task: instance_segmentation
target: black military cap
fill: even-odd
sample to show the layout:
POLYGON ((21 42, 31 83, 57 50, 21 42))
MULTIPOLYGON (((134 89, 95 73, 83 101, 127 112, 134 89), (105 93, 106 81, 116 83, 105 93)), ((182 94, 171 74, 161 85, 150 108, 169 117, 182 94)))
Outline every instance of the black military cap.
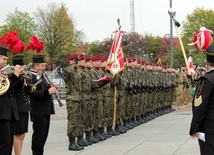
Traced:
POLYGON ((24 65, 25 64, 24 61, 24 56, 18 55, 17 56, 13 56, 12 59, 13 64, 14 66, 17 65, 24 65))
POLYGON ((214 63, 214 45, 210 45, 206 50, 206 52, 207 62, 214 63))
POLYGON ((45 63, 44 59, 44 55, 33 55, 33 61, 32 59, 33 63, 45 63))
POLYGON ((9 53, 9 50, 3 47, 0 47, 0 55, 2 55, 8 57, 9 53))

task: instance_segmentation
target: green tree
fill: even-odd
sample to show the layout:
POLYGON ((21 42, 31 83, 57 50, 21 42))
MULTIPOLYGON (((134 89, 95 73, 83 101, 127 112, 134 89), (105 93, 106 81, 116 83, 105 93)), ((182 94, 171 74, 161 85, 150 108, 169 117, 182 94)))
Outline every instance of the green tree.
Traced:
POLYGON ((192 13, 187 15, 187 17, 186 21, 183 21, 182 32, 182 37, 186 39, 183 40, 184 44, 184 45, 187 55, 192 54, 194 61, 193 63, 197 65, 200 64, 205 65, 205 54, 203 51, 202 53, 198 51, 193 47, 195 46, 188 46, 188 44, 193 42, 193 37, 196 32, 201 28, 199 27, 205 27, 210 30, 214 31, 214 19, 213 21, 214 15, 214 10, 210 9, 205 9, 202 7, 200 8, 198 7, 194 9, 194 10, 192 13))
MULTIPOLYGON (((32 35, 36 32, 36 30, 37 26, 33 17, 30 17, 29 13, 20 11, 16 8, 14 12, 10 13, 9 12, 6 19, 4 25, 0 26, 0 36, 2 36, 6 34, 11 31, 17 30, 18 32, 19 39, 20 39, 26 44, 28 44, 32 35)), ((27 63, 31 62, 31 58, 33 54, 33 52, 29 51, 23 51, 25 52, 19 54, 26 56, 25 57, 26 63, 27 63)), ((11 63, 11 55, 9 58, 9 63, 11 63)))

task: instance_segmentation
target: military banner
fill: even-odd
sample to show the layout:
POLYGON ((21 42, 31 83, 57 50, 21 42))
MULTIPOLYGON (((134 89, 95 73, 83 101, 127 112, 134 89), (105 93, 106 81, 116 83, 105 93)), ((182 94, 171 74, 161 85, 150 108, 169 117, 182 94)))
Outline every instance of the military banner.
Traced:
POLYGON ((195 71, 194 70, 193 64, 193 60, 192 56, 189 56, 188 59, 188 64, 190 69, 191 75, 194 75, 195 71))
POLYGON ((124 69, 124 58, 123 53, 121 40, 122 40, 123 31, 118 30, 116 33, 116 35, 112 45, 110 53, 107 62, 108 60, 107 68, 111 73, 113 76, 113 77, 117 74, 124 69))

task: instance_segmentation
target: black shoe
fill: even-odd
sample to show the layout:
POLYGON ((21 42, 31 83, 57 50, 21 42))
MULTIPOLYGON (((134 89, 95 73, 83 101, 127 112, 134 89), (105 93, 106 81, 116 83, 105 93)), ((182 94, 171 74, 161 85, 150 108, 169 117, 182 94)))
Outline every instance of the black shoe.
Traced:
POLYGON ((109 132, 106 132, 107 138, 113 137, 111 136, 113 135, 109 132))
POLYGON ((125 123, 124 126, 129 129, 135 128, 128 123, 125 123))
POLYGON ((83 147, 82 147, 75 143, 71 143, 73 144, 69 144, 68 150, 77 151, 79 151, 85 148, 83 147))
POLYGON ((97 133, 97 135, 100 139, 102 141, 107 139, 108 138, 103 136, 99 133, 97 133))
POLYGON ((86 140, 88 140, 92 142, 92 143, 96 143, 100 142, 100 140, 95 138, 92 136, 88 137, 86 137, 86 140))
POLYGON ((128 129, 130 128, 128 128, 123 125, 121 125, 121 128, 126 131, 130 130, 128 129))
POLYGON ((82 138, 83 139, 78 139, 77 142, 78 145, 81 146, 88 146, 89 145, 88 141, 82 138))
POLYGON ((101 132, 100 135, 104 137, 105 137, 105 139, 109 138, 109 135, 107 133, 103 132, 101 132))
POLYGON ((110 132, 112 136, 116 136, 119 135, 119 132, 116 131, 112 129, 107 132, 110 132))
POLYGON ((124 130, 123 130, 121 126, 119 126, 114 129, 119 132, 121 134, 128 132, 124 130))

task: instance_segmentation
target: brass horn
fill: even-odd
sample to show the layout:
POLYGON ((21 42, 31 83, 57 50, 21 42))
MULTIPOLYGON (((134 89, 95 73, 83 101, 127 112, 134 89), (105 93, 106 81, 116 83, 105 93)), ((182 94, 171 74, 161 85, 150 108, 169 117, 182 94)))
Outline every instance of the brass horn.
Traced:
POLYGON ((8 88, 9 90, 10 83, 9 78, 8 80, 7 75, 3 74, 2 72, 4 68, 3 67, 0 71, 0 95, 2 95, 7 92, 8 88))

